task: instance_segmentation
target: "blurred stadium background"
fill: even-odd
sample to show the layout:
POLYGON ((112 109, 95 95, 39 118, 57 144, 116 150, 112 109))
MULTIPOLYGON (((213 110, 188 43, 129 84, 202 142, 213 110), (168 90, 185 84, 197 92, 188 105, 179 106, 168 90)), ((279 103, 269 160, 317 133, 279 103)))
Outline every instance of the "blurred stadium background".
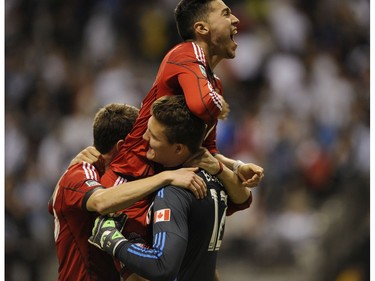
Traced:
MULTIPOLYGON (((236 58, 221 64, 214 72, 223 80, 226 98, 231 106, 230 118, 218 127, 218 144, 224 154, 233 158, 256 163, 265 168, 265 179, 254 191, 254 201, 250 209, 229 217, 218 265, 223 281, 257 280, 262 281, 362 281, 370 279, 370 10, 370 0, 226 0, 234 13, 241 21, 236 39, 239 45, 236 58)), ((91 127, 94 114, 99 107, 111 102, 122 102, 138 106, 150 88, 163 54, 180 41, 172 18, 176 0, 131 1, 127 0, 5 0, 5 277, 7 281, 56 280, 57 268, 53 237, 53 220, 47 210, 47 203, 57 181, 72 157, 92 140, 91 127)))

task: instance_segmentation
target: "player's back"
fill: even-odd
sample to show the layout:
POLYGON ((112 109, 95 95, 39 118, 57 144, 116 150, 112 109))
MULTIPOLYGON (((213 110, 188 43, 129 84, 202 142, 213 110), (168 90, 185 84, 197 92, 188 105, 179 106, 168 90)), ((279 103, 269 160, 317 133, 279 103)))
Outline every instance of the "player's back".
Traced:
POLYGON ((206 281, 213 280, 216 267, 217 254, 220 248, 224 232, 227 204, 227 195, 222 184, 213 176, 202 170, 198 173, 206 181, 208 194, 204 199, 196 199, 192 193, 186 190, 172 186, 173 192, 178 193, 179 198, 189 196, 189 206, 187 215, 188 223, 188 242, 184 257, 176 280, 185 280, 206 281))
POLYGON ((99 175, 92 168, 93 166, 84 163, 72 166, 61 178, 52 198, 49 203, 50 212, 54 215, 55 227, 55 241, 57 254, 59 265, 58 271, 59 271, 58 281, 69 280, 91 281, 108 280, 119 280, 119 275, 115 268, 111 257, 87 242, 97 214, 93 212, 88 212, 84 206, 87 199, 86 194, 93 190, 96 186, 100 186, 99 182, 93 179, 99 175))
POLYGON ((210 175, 201 169, 198 173, 207 184, 208 194, 204 199, 197 199, 189 190, 173 186, 167 186, 160 189, 156 195, 148 217, 153 226, 153 242, 152 246, 124 241, 118 246, 115 257, 123 262, 127 268, 149 280, 162 281, 170 281, 174 280, 185 281, 213 281, 215 274, 217 255, 223 237, 227 205, 227 195, 222 185, 216 177, 210 175))

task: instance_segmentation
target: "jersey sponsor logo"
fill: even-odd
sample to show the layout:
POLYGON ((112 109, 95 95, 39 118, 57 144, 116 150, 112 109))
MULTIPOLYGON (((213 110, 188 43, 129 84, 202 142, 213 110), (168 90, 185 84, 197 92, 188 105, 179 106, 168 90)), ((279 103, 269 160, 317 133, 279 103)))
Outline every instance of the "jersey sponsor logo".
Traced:
POLYGON ((207 77, 206 71, 204 67, 201 65, 199 65, 199 67, 204 77, 207 77))
POLYGON ((170 209, 161 209, 163 210, 159 210, 154 213, 154 220, 155 224, 157 222, 170 221, 170 217, 171 211, 170 209))
POLYGON ((99 185, 101 184, 94 180, 89 180, 85 182, 86 185, 90 187, 99 185))

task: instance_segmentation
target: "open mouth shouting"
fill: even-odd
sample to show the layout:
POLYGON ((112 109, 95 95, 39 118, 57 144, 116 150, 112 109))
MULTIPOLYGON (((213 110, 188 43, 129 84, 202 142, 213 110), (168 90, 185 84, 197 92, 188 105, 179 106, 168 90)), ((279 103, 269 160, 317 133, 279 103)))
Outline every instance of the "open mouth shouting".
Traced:
POLYGON ((238 33, 237 28, 234 28, 231 33, 230 36, 230 38, 233 42, 234 43, 236 44, 237 47, 237 44, 235 40, 234 39, 234 35, 236 35, 238 33))
POLYGON ((238 33, 237 28, 234 28, 230 34, 230 39, 235 45, 237 49, 237 43, 234 39, 234 36, 238 33))

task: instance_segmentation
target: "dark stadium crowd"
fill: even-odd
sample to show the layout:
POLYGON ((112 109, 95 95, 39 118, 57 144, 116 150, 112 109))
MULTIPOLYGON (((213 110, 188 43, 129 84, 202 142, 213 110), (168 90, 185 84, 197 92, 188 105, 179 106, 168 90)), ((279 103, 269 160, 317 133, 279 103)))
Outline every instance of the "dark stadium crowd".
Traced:
MULTIPOLYGON (((218 265, 223 280, 282 280, 271 276, 288 276, 288 281, 369 281, 370 266, 370 0, 226 0, 227 4, 240 21, 235 39, 238 45, 236 58, 221 63, 214 72, 222 79, 225 98, 231 110, 228 120, 219 122, 217 140, 220 151, 226 156, 259 165, 264 168, 265 176, 260 186, 253 189, 253 202, 250 208, 227 218, 225 234, 218 265), (239 275, 242 271, 249 276, 243 279, 239 275)), ((139 107, 143 98, 151 87, 161 61, 166 52, 180 41, 174 22, 173 11, 177 1, 168 0, 136 1, 121 0, 46 1, 6 0, 5 5, 5 197, 5 276, 7 281, 55 280, 57 275, 57 261, 53 239, 53 217, 48 213, 47 204, 58 180, 74 156, 85 147, 92 144, 92 121, 97 108, 112 102, 126 103, 139 107)))

